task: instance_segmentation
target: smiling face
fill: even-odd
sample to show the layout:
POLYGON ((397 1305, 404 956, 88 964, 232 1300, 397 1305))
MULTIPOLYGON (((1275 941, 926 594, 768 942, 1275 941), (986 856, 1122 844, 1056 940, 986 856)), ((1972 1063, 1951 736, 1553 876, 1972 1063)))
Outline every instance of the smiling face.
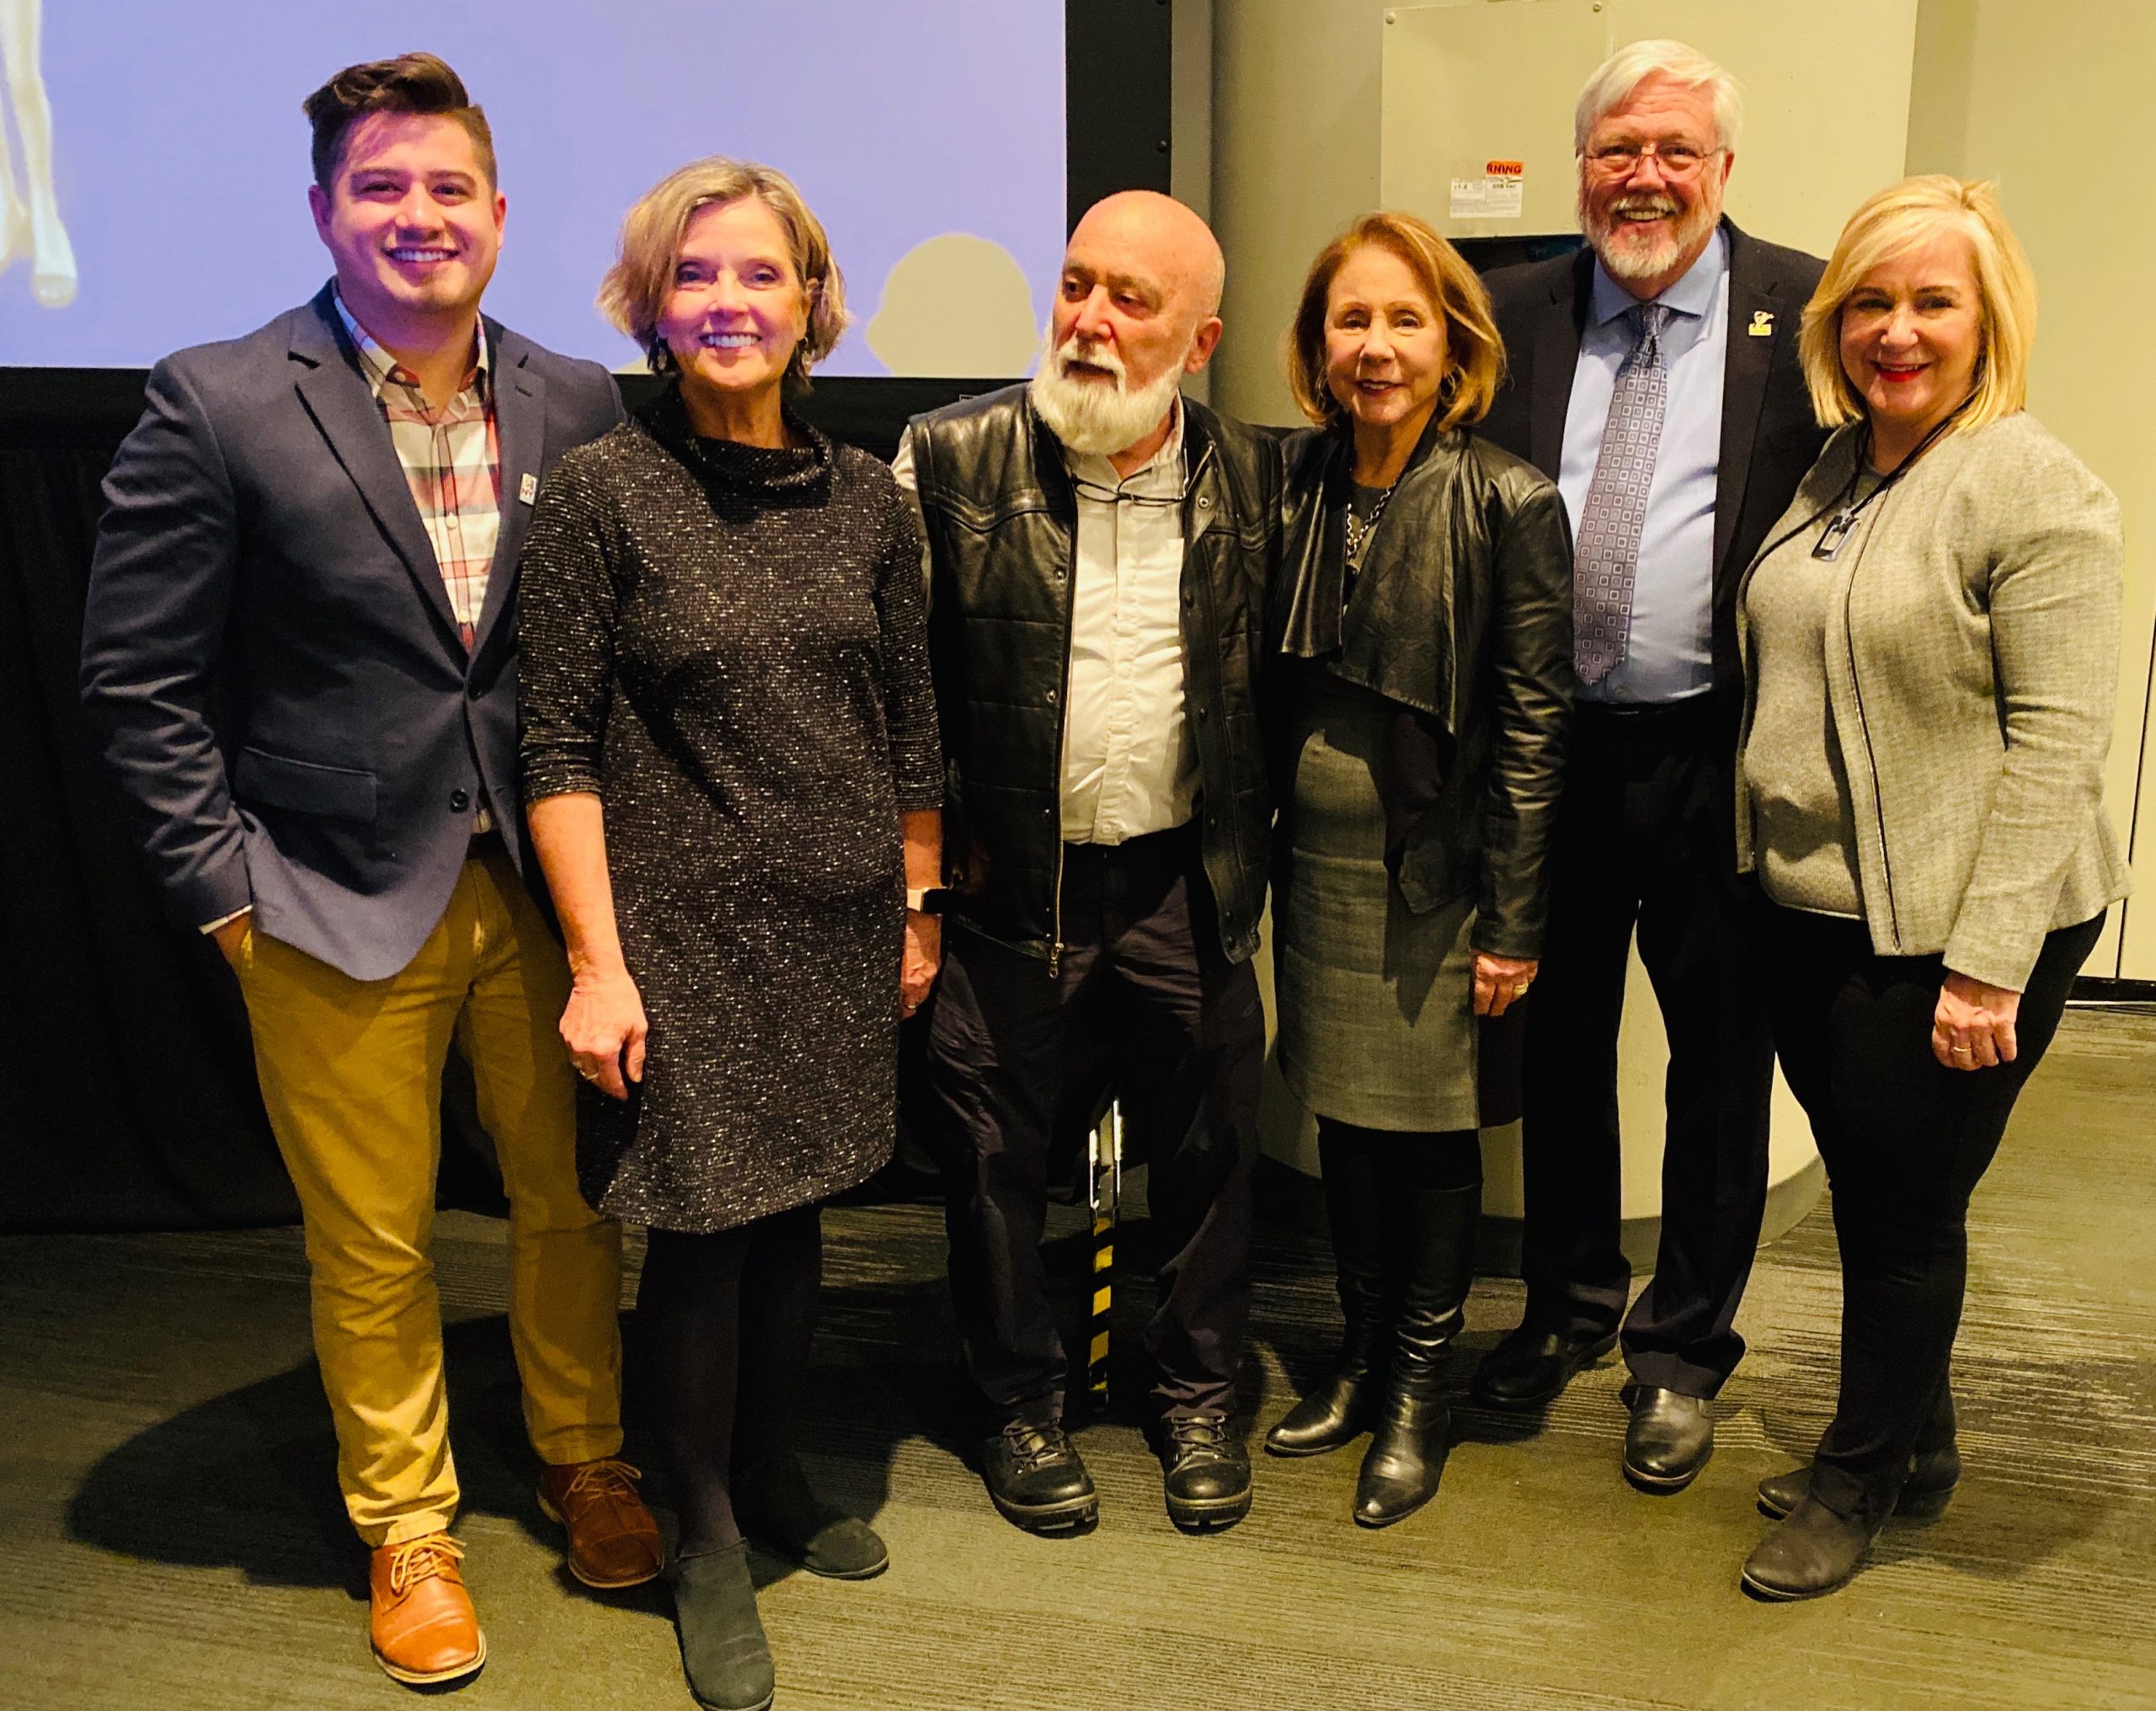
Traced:
POLYGON ((1334 275, 1327 292, 1325 328, 1326 386, 1359 428, 1390 429, 1405 424, 1418 432, 1436 406, 1449 360, 1445 321, 1415 272, 1398 253, 1383 244, 1365 242, 1350 251, 1334 275))
POLYGON ((308 192, 318 234, 334 259, 340 293, 354 317, 376 337, 393 342, 406 331, 473 317, 499 259, 506 201, 491 183, 472 135, 456 120, 440 115, 382 113, 363 118, 349 131, 329 190, 312 185, 308 192))
POLYGON ((811 306, 810 288, 798 276, 787 228, 774 211, 758 197, 746 196, 697 209, 683 233, 670 290, 657 317, 656 328, 680 369, 686 394, 703 389, 737 401, 780 388, 792 355, 807 333, 811 306))
POLYGON ((1724 191, 1734 157, 1720 148, 1712 97, 1705 87, 1688 87, 1657 73, 1642 79, 1626 99, 1593 123, 1581 156, 1577 212, 1582 228, 1608 273, 1645 301, 1678 280, 1704 251, 1722 213, 1724 191))
POLYGON ((1983 344, 1983 302, 1971 242, 1960 232, 1943 230, 1928 241, 1868 270, 1844 301, 1839 314, 1839 349, 1844 371, 1867 407, 1876 439, 1907 446, 1920 440, 1970 397, 1983 344))

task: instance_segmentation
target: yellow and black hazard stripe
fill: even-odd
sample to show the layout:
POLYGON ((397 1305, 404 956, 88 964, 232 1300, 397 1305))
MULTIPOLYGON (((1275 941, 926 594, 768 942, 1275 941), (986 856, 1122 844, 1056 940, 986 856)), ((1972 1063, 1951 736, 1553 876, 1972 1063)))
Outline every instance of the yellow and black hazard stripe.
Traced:
POLYGON ((1088 1138, 1089 1197, 1092 1218, 1093 1257, 1093 1290, 1088 1364, 1088 1392, 1095 1405, 1104 1406, 1108 1399, 1108 1362, 1113 1303, 1114 1241, 1119 1209, 1123 1133, 1119 1101, 1114 1102, 1088 1138))

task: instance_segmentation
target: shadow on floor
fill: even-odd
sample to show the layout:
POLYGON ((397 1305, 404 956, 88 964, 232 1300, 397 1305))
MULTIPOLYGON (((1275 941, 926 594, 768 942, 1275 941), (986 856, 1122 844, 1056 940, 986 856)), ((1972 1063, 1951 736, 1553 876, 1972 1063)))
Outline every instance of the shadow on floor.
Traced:
MULTIPOLYGON (((339 1587, 364 1598, 366 1569, 338 1495, 334 1442, 317 1364, 311 1360, 158 1421, 108 1453, 91 1468, 65 1511, 72 1538, 124 1556, 185 1566, 233 1568, 259 1584, 339 1587)), ((872 1522, 889 1499, 890 1468, 901 1442, 921 1440, 974 1468, 982 1426, 959 1367, 946 1283, 940 1276, 885 1284, 827 1284, 800 1445, 811 1474, 830 1500, 872 1522)), ((497 1314, 457 1320, 445 1328, 446 1369, 462 1519, 478 1513, 510 1518, 552 1548, 560 1532, 540 1514, 505 1316, 497 1314)), ((1142 1334, 1153 1296, 1150 1277, 1125 1276, 1117 1299, 1111 1410, 1097 1422, 1086 1406, 1083 1356, 1090 1335, 1090 1239, 1081 1231, 1047 1244, 1054 1302, 1067 1347, 1079 1352, 1070 1388, 1072 1423, 1142 1424, 1148 1380, 1142 1334)), ((649 1471, 644 1490, 671 1538, 670 1494, 638 1431, 636 1315, 623 1316, 629 1409, 624 1457, 649 1471)), ((760 1586, 794 1573, 791 1565, 760 1554, 755 1560, 760 1586)), ((1122 1250, 1144 1253, 1147 1220, 1126 1221, 1122 1250)), ((1259 1374, 1246 1364, 1240 1395, 1246 1419, 1256 1399, 1259 1374)), ((604 1597, 637 1607, 654 1597, 648 1588, 604 1597)))

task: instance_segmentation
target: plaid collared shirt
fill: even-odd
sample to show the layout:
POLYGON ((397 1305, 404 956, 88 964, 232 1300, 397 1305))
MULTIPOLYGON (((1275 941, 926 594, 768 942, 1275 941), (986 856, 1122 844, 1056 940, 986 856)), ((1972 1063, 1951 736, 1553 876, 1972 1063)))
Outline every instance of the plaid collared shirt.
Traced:
POLYGON ((484 605, 500 526, 500 456, 488 349, 483 328, 478 338, 474 362, 459 392, 438 410, 428 408, 417 378, 400 365, 353 317, 339 295, 335 305, 384 416, 421 520, 435 551, 451 610, 466 647, 472 647, 484 605))

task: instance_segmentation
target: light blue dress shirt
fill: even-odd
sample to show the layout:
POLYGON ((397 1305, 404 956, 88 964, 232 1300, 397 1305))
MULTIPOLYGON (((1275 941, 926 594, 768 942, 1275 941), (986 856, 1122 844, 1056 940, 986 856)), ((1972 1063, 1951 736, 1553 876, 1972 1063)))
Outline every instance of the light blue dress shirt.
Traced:
MULTIPOLYGON (((1668 381, 1667 403, 1640 548, 1626 650, 1620 663, 1598 683, 1578 690, 1581 699, 1617 703, 1667 702, 1706 692, 1711 685, 1713 552, 1729 301, 1728 242, 1719 228, 1695 264, 1656 300, 1673 311, 1661 340, 1668 381)), ((1638 301, 1595 262, 1590 307, 1574 375, 1563 437, 1559 485, 1575 535, 1597 463, 1617 376, 1634 343, 1635 326, 1624 314, 1638 301)))

